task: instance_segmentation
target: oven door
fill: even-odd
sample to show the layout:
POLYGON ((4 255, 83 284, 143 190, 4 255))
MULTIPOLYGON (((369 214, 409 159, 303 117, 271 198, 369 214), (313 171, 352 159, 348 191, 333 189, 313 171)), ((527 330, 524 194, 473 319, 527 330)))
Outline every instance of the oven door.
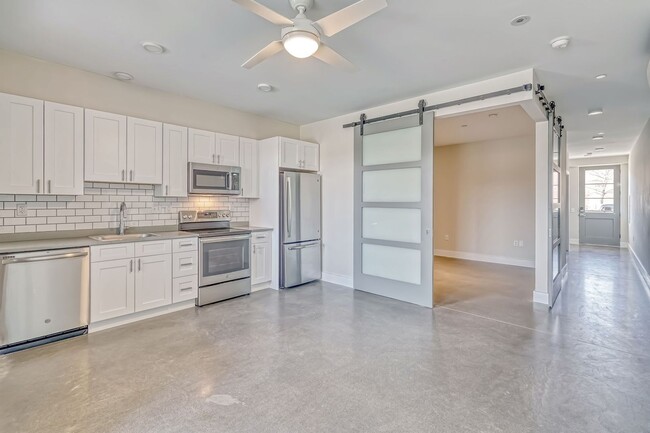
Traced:
POLYGON ((188 192, 192 194, 226 194, 230 195, 239 194, 239 179, 238 174, 233 179, 233 167, 225 166, 218 166, 206 164, 200 164, 190 163, 188 173, 188 192), (235 190, 233 186, 237 187, 235 190))
POLYGON ((199 286, 202 287, 227 281, 250 277, 250 235, 237 235, 200 239, 199 286))

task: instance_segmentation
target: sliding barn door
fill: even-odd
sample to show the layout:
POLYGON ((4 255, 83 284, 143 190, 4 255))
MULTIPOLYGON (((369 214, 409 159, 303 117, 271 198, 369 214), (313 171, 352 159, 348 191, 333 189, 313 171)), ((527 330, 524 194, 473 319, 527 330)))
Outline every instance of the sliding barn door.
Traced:
POLYGON ((422 125, 418 115, 355 127, 355 168, 354 289, 432 308, 433 298, 432 220, 433 210, 433 112, 424 113, 422 125))

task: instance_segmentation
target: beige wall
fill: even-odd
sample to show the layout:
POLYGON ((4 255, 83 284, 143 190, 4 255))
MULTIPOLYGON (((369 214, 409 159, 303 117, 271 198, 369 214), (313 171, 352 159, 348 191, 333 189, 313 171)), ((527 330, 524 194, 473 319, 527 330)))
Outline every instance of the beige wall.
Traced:
POLYGON ((630 196, 629 229, 629 245, 639 263, 643 266, 645 279, 650 283, 650 242, 650 120, 649 120, 631 152, 629 159, 629 192, 630 196))
POLYGON ((436 254, 478 260, 533 267, 535 256, 535 136, 529 136, 437 147, 434 152, 434 234, 436 254), (523 247, 513 246, 515 240, 523 240, 523 247))
POLYGON ((278 135, 299 138, 299 127, 294 125, 197 100, 125 82, 90 72, 36 59, 15 53, 0 50, 0 92, 13 94, 111 112, 202 129, 259 139, 278 135))

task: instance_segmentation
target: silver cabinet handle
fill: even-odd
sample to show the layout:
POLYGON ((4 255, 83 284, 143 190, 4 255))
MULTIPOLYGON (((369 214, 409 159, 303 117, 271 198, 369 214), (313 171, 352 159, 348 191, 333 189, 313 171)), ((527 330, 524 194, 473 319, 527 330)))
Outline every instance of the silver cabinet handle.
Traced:
POLYGON ((130 181, 133 181, 133 170, 130 170, 130 181))
POLYGON ((122 181, 123 181, 127 180, 125 178, 125 171, 123 168, 122 172, 122 176, 121 177, 122 181))
POLYGON ((212 162, 215 163, 216 161, 216 156, 214 153, 212 156, 212 162))
POLYGON ((40 179, 36 179, 36 185, 37 193, 40 193, 40 179))
POLYGON ((253 244, 253 253, 256 253, 256 246, 257 245, 253 244))
POLYGON ((191 243, 187 244, 182 244, 178 245, 181 247, 190 247, 194 245, 191 243))
POLYGON ((217 155, 217 162, 220 163, 220 161, 221 155, 217 155))
POLYGON ((181 293, 183 291, 191 290, 192 288, 192 286, 190 286, 186 287, 180 288, 181 293))
POLYGON ((292 217, 292 207, 291 188, 290 177, 287 177, 287 215, 287 231, 289 239, 292 235, 291 233, 292 217))
POLYGON ((141 259, 138 259, 138 271, 141 271, 141 259))
POLYGON ((6 258, 1 261, 0 264, 4 265, 11 264, 25 263, 45 261, 64 259, 87 256, 89 252, 75 252, 71 253, 62 254, 54 255, 49 255, 31 257, 23 258, 6 258))
POLYGON ((130 267, 129 272, 132 273, 133 273, 133 259, 131 259, 130 262, 130 267))
POLYGON ((48 182, 48 193, 51 193, 51 180, 46 181, 48 182))
POLYGON ((166 190, 165 195, 169 195, 169 185, 166 185, 165 189, 166 187, 166 190))

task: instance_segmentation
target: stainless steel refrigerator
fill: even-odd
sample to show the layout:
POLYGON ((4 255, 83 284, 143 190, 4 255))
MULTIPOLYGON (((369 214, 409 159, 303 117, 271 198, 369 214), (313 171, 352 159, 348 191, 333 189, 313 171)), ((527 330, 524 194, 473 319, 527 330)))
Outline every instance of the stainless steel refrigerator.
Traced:
POLYGON ((282 171, 280 175, 280 288, 287 288, 321 279, 321 178, 319 174, 287 171, 282 171))

